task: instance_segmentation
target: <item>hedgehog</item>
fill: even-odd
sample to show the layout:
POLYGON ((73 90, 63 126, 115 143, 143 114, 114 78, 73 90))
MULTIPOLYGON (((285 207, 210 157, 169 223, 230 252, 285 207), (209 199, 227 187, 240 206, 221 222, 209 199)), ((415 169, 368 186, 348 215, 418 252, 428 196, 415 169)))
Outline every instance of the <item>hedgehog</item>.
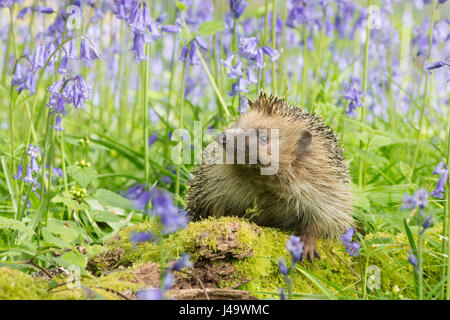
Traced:
POLYGON ((272 227, 291 232, 301 237, 303 244, 302 262, 307 258, 311 262, 320 256, 315 244, 315 238, 336 238, 353 225, 352 212, 353 206, 349 171, 336 136, 330 127, 325 125, 320 117, 301 108, 292 106, 283 99, 261 93, 254 101, 248 100, 248 111, 242 114, 222 133, 216 136, 214 150, 223 150, 223 155, 218 154, 217 161, 213 163, 205 161, 193 171, 193 176, 188 185, 186 201, 186 209, 193 221, 209 217, 236 216, 249 219, 260 226, 272 227), (251 162, 251 142, 256 142, 256 161, 251 162), (262 169, 268 169, 269 165, 278 168, 276 172, 269 174, 263 174, 262 169), (238 152, 243 152, 240 163, 237 158, 238 152), (255 139, 249 134, 245 136, 249 132, 255 132, 255 139), (236 143, 243 136, 244 143, 236 143))

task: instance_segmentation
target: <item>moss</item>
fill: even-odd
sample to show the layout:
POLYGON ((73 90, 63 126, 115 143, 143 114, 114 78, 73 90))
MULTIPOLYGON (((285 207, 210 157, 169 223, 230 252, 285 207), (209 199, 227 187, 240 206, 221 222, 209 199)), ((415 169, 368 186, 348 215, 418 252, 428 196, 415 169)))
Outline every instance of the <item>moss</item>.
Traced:
MULTIPOLYGON (((290 235, 273 228, 262 228, 246 221, 231 217, 224 217, 217 219, 210 218, 199 222, 190 223, 187 228, 164 238, 164 250, 167 260, 173 260, 179 258, 183 252, 189 253, 192 260, 212 265, 225 263, 234 267, 234 272, 219 278, 215 285, 222 287, 237 287, 251 291, 252 295, 261 298, 277 298, 278 289, 285 286, 284 280, 278 269, 278 259, 282 258, 289 262, 289 254, 285 248, 286 241, 290 235)), ((105 253, 89 260, 100 277, 83 277, 82 284, 109 299, 123 299, 115 292, 125 292, 131 296, 139 289, 146 286, 145 280, 136 275, 136 269, 146 264, 159 261, 159 249, 157 244, 149 242, 133 246, 130 240, 130 231, 154 231, 155 225, 149 222, 125 228, 113 239, 105 244, 111 252, 121 252, 108 256, 118 260, 113 263, 106 262, 105 253)), ((295 271, 293 286, 296 297, 309 298, 319 297, 330 293, 345 298, 357 297, 361 287, 359 279, 360 263, 366 264, 365 258, 352 258, 346 253, 343 245, 338 241, 318 239, 317 245, 322 258, 313 263, 305 262, 295 271)), ((366 236, 365 241, 371 253, 368 263, 379 269, 381 278, 381 294, 386 297, 395 298, 399 297, 415 298, 414 273, 406 259, 409 247, 407 236, 400 234, 396 236, 379 233, 366 236)), ((0 271, 0 299, 81 299, 86 298, 80 290, 61 287, 48 292, 48 281, 31 277, 20 271, 3 267, 0 271)), ((424 263, 425 279, 431 287, 437 283, 440 276, 439 256, 433 253, 441 246, 436 233, 431 228, 424 244, 425 259, 424 263)), ((65 279, 57 279, 61 284, 65 279)))
MULTIPOLYGON (((239 245, 235 248, 238 253, 251 249, 253 254, 242 259, 231 258, 231 262, 236 269, 234 276, 236 280, 228 280, 221 283, 220 287, 233 287, 234 283, 242 283, 243 278, 249 280, 239 288, 251 291, 254 295, 260 298, 274 297, 280 287, 285 287, 284 279, 278 270, 278 259, 282 258, 289 262, 290 257, 284 245, 290 234, 271 228, 260 228, 251 223, 232 217, 224 217, 217 219, 210 218, 199 222, 190 223, 186 229, 165 238, 164 250, 168 259, 177 259, 183 251, 189 253, 194 261, 204 258, 198 248, 208 248, 213 252, 218 251, 218 240, 226 239, 237 223, 240 226, 236 232, 239 245)), ((346 253, 343 245, 338 241, 318 239, 317 246, 322 258, 313 263, 305 262, 300 266, 307 272, 311 272, 318 280, 316 284, 298 270, 295 272, 293 291, 304 296, 325 294, 319 285, 323 284, 333 293, 340 296, 356 297, 361 287, 359 281, 360 273, 360 259, 351 257, 346 253)), ((380 269, 381 283, 380 291, 384 296, 394 298, 399 295, 403 297, 415 298, 413 269, 406 260, 409 246, 406 236, 402 234, 396 236, 381 233, 367 236, 366 241, 371 247, 371 254, 368 265, 380 269)), ((159 260, 158 246, 153 243, 140 244, 134 250, 129 243, 130 230, 142 231, 151 228, 147 223, 122 230, 120 240, 114 240, 107 246, 119 248, 127 248, 127 259, 135 263, 141 263, 159 260)), ((425 244, 426 252, 424 265, 425 277, 432 287, 439 277, 439 260, 431 253, 429 241, 435 241, 432 236, 425 244)), ((366 257, 362 257, 361 261, 364 266, 366 257)))

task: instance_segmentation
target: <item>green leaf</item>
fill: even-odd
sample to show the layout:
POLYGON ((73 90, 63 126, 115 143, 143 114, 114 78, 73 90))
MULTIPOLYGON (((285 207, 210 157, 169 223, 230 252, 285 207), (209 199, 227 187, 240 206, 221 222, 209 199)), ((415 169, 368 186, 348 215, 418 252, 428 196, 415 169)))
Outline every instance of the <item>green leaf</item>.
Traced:
POLYGON ((204 35, 209 36, 221 31, 224 30, 225 27, 222 21, 218 20, 211 20, 213 21, 208 21, 203 23, 199 26, 198 33, 204 35))
POLYGON ((62 203, 64 204, 69 208, 77 211, 82 210, 88 210, 89 208, 86 204, 82 202, 80 203, 76 200, 72 199, 72 195, 68 192, 64 191, 62 196, 59 195, 54 197, 51 201, 51 202, 56 203, 62 203))
POLYGON ((316 276, 305 269, 299 266, 296 266, 296 270, 298 270, 316 285, 329 299, 336 300, 337 298, 327 287, 323 282, 319 280, 316 276))
POLYGON ((93 246, 86 245, 86 249, 88 257, 91 257, 102 253, 106 251, 107 249, 107 248, 100 245, 91 245, 93 246))
POLYGON ((179 1, 175 1, 175 4, 177 8, 181 11, 183 11, 187 9, 187 6, 183 3, 179 1))
POLYGON ((93 214, 93 219, 98 222, 104 222, 119 223, 123 221, 116 215, 110 212, 106 211, 101 211, 94 215, 93 214))
POLYGON ((72 252, 68 252, 62 255, 60 259, 70 264, 71 265, 79 266, 79 267, 84 269, 86 267, 87 263, 87 257, 75 251, 70 251, 72 252))
POLYGON ((8 166, 4 157, 1 157, 1 161, 4 173, 7 186, 9 193, 11 196, 12 201, 15 213, 16 211, 17 213, 17 200, 16 189, 15 189, 11 173, 9 170, 8 166))
POLYGON ((97 178, 98 174, 96 170, 90 167, 81 167, 74 165, 72 165, 67 168, 67 173, 83 187, 86 188, 89 184, 90 182, 96 178, 97 178))
POLYGON ((417 248, 411 231, 406 220, 407 219, 404 219, 404 223, 405 231, 407 235, 410 245, 413 251, 413 254, 417 256, 417 248))
POLYGON ((21 222, 16 220, 5 218, 1 216, 0 217, 0 229, 10 229, 20 231, 25 233, 31 236, 34 235, 34 231, 30 228, 26 226, 21 222))
POLYGON ((95 197, 98 201, 106 205, 108 205, 112 207, 116 207, 124 209, 132 210, 136 209, 135 208, 129 200, 123 197, 118 194, 108 190, 104 189, 99 189, 96 194, 95 197))

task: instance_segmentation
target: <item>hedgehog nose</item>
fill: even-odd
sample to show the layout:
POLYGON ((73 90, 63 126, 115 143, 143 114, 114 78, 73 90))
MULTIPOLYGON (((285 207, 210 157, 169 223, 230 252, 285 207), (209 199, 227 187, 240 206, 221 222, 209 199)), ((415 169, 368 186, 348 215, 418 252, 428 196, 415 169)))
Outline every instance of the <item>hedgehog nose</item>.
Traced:
POLYGON ((219 143, 220 144, 225 145, 226 143, 226 135, 223 131, 222 133, 220 133, 216 136, 215 141, 219 143))

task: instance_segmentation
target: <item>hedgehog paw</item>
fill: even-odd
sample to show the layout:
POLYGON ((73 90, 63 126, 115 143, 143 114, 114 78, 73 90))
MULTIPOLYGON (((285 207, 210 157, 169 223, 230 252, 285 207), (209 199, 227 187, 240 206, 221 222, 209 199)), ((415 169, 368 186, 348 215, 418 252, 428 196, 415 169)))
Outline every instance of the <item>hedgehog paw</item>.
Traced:
POLYGON ((316 247, 315 243, 314 238, 306 237, 302 237, 303 239, 302 240, 304 244, 303 247, 303 251, 301 260, 303 263, 305 259, 308 258, 308 259, 312 264, 315 258, 320 259, 320 255, 316 247))

